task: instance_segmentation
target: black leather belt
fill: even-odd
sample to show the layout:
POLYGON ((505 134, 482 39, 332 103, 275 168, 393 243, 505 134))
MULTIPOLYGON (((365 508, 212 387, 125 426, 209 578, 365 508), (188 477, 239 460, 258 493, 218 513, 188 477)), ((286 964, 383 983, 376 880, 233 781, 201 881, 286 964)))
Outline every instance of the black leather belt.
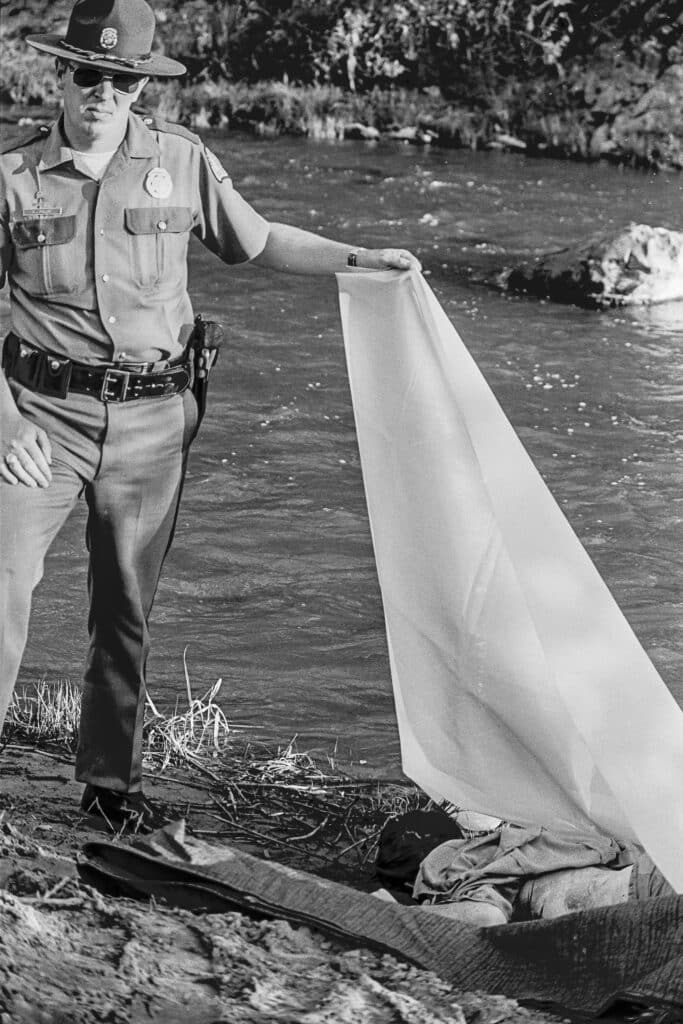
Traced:
POLYGON ((31 390, 51 397, 66 398, 69 393, 88 394, 104 402, 117 403, 148 398, 169 396, 182 393, 192 384, 192 368, 186 358, 161 370, 153 369, 154 363, 119 363, 92 365, 79 363, 40 349, 11 332, 6 336, 3 352, 2 365, 6 375, 31 390))

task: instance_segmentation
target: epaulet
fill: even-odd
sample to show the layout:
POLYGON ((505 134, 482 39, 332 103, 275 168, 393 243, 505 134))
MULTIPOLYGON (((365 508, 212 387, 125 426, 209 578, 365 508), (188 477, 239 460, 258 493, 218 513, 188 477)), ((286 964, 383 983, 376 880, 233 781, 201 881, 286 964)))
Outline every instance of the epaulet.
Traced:
POLYGON ((48 136, 51 130, 50 125, 43 125, 37 126, 33 125, 25 133, 11 140, 6 140, 0 143, 0 155, 4 155, 11 152, 22 148, 30 144, 48 136))
POLYGON ((142 120, 146 127, 153 131, 158 131, 179 136, 191 142, 201 144, 201 139, 194 133, 180 125, 157 118, 150 115, 143 115, 142 120))

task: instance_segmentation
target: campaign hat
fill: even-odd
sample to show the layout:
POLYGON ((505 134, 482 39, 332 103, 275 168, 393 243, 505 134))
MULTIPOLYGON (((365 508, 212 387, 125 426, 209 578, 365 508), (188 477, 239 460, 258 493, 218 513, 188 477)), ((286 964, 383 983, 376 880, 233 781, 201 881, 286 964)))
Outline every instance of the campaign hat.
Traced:
POLYGON ((155 24, 154 12, 145 0, 77 0, 71 14, 65 36, 53 33, 26 36, 26 41, 34 48, 77 64, 109 71, 118 71, 145 76, 169 77, 185 74, 186 68, 182 63, 159 54, 152 53, 155 24))

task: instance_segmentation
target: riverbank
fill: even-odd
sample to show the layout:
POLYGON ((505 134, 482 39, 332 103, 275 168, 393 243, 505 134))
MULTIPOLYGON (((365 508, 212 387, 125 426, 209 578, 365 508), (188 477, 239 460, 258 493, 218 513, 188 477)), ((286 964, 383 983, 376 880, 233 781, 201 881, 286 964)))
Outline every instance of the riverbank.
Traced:
MULTIPOLYGON (((434 1024, 542 1024, 559 1020, 554 1015, 526 1010, 505 997, 458 991, 431 974, 386 955, 349 946, 305 927, 294 927, 281 920, 254 919, 241 913, 197 914, 105 895, 80 881, 75 860, 83 843, 104 838, 106 830, 76 811, 81 787, 73 782, 71 758, 53 749, 28 749, 14 743, 3 751, 1 767, 0 860, 0 1020, 19 1024, 86 1024, 106 1020, 124 1024, 202 1024, 222 1020, 237 1024, 280 1024, 285 1020, 308 1024, 333 1024, 350 1019, 356 1024, 384 1024, 389 1019, 434 1024)), ((152 797, 183 809, 200 834, 203 816, 213 816, 202 780, 186 777, 169 782, 167 778, 146 780, 152 797)), ((229 844, 254 851, 251 834, 229 844)), ((270 842, 274 856, 280 857, 283 847, 270 842)), ((281 841, 290 849, 284 828, 281 841)))
MULTIPOLYGON (((185 817, 196 836, 238 843, 248 851, 361 888, 373 887, 374 862, 380 830, 388 817, 428 804, 427 797, 405 779, 384 780, 358 766, 345 771, 332 757, 297 751, 295 742, 274 749, 251 740, 247 732, 233 731, 218 701, 220 682, 202 696, 195 696, 187 679, 187 704, 173 713, 162 713, 148 697, 143 741, 145 786, 172 818, 185 817)), ((71 765, 76 747, 80 705, 80 690, 68 683, 52 685, 42 683, 16 697, 10 708, 2 737, 6 754, 19 753, 19 767, 24 768, 22 758, 31 753, 62 765, 71 765)), ((32 819, 21 817, 21 786, 10 808, 12 815, 19 814, 18 826, 25 831, 32 819)), ((42 784, 35 795, 27 783, 26 794, 52 805, 57 797, 53 787, 46 798, 42 784)), ((79 787, 73 783, 67 788, 71 803, 68 816, 77 815, 79 787)), ((64 767, 56 773, 66 783, 64 767)))
MULTIPOLYGON (((360 138, 371 144, 384 137, 416 145, 477 150, 498 149, 530 155, 579 160, 606 160, 614 164, 653 170, 681 170, 683 166, 683 65, 671 67, 660 79, 622 61, 615 55, 612 61, 576 73, 573 82, 513 81, 487 105, 471 106, 445 99, 438 88, 421 90, 376 88, 366 93, 353 93, 336 86, 299 86, 278 82, 206 82, 187 85, 151 83, 145 94, 145 110, 200 132, 206 129, 245 132, 266 138, 290 135, 329 140, 360 138)), ((51 116, 57 110, 58 94, 50 71, 36 65, 32 74, 15 75, 10 64, 1 91, 3 99, 14 103, 5 118, 27 122, 51 116)))
MULTIPOLYGON (((371 144, 383 137, 411 144, 477 150, 498 149, 530 155, 585 161, 606 160, 614 164, 653 170, 683 170, 683 64, 672 65, 661 74, 626 59, 618 49, 605 49, 590 65, 577 64, 566 77, 509 78, 495 92, 477 95, 476 100, 447 98, 438 86, 419 89, 376 87, 360 92, 329 84, 294 84, 284 81, 242 81, 150 82, 144 97, 144 110, 196 130, 240 131, 266 138, 290 135, 329 140, 360 138, 371 144)), ((0 98, 4 121, 28 123, 54 116, 60 99, 53 67, 41 55, 9 49, 0 78, 0 98)))
MULTIPOLYGON (((2 738, 0 781, 0 1021, 19 1024, 89 1024, 106 1019, 119 1024, 208 1024, 221 1019, 236 1024, 386 1024, 390 1019, 413 1024, 556 1024, 560 1019, 550 1011, 530 1009, 500 995, 454 987, 442 978, 386 953, 362 947, 342 930, 292 925, 266 912, 190 913, 151 899, 147 904, 111 895, 107 887, 88 885, 79 871, 84 845, 105 841, 126 845, 136 837, 111 833, 106 824, 79 811, 80 785, 73 780, 73 750, 79 703, 75 687, 40 685, 14 702, 2 738)), ((379 833, 387 818, 428 804, 426 796, 405 780, 368 779, 294 750, 293 745, 269 752, 232 733, 216 701, 218 686, 200 699, 189 696, 187 709, 163 715, 149 701, 144 743, 145 789, 172 819, 184 819, 187 836, 210 845, 202 850, 244 853, 339 882, 373 904, 378 887, 373 868, 379 833)), ((667 1011, 620 1003, 600 1019, 605 1024, 669 1024, 678 1018, 667 1011)))
MULTIPOLYGON (((433 975, 388 956, 360 949, 280 920, 253 919, 240 913, 196 914, 109 897, 80 881, 76 861, 83 843, 108 837, 106 825, 78 811, 81 786, 73 781, 73 748, 78 710, 78 692, 69 686, 40 687, 15 702, 5 733, 0 768, 0 1019, 19 1024, 90 1024, 95 1020, 197 1024, 221 1019, 236 1024, 267 1024, 289 1020, 302 1024, 333 1024, 350 1019, 356 1024, 384 1024, 389 1018, 419 1024, 542 1024, 558 1020, 552 1014, 530 1011, 505 997, 458 991, 433 975)), ((184 817, 192 835, 338 880, 363 891, 374 888, 372 866, 380 827, 388 816, 425 803, 425 798, 406 781, 387 782, 346 775, 329 760, 322 764, 292 748, 266 752, 232 733, 215 701, 216 689, 175 715, 162 715, 150 704, 145 735, 145 786, 150 796, 173 816, 184 817)))
POLYGON ((473 149, 502 149, 529 155, 581 160, 605 159, 615 164, 659 170, 683 168, 683 65, 672 67, 659 78, 625 61, 617 52, 592 67, 575 71, 572 81, 510 80, 500 94, 490 97, 488 104, 471 105, 446 99, 438 88, 420 90, 376 88, 366 93, 352 93, 334 86, 295 86, 278 82, 197 84, 184 89, 178 83, 152 87, 151 105, 162 117, 182 122, 199 131, 206 128, 245 131, 270 138, 289 133, 316 139, 362 138, 371 143, 384 136, 411 144, 473 149))
MULTIPOLYGON (((50 814, 36 825, 32 835, 13 824, 20 816, 0 816, 0 847, 3 853, 0 886, 0 1019, 17 1024, 88 1024, 103 1020, 123 1024, 213 1024, 218 1020, 238 1024, 343 1024, 385 1024, 390 1020, 413 1024, 553 1024, 559 1017, 523 1008, 506 997, 457 990, 432 974, 387 955, 355 948, 305 927, 294 927, 283 921, 258 919, 236 912, 209 914, 167 909, 156 904, 109 897, 78 880, 74 852, 81 843, 100 836, 68 824, 74 817, 73 808, 50 803, 50 814)), ((24 763, 22 771, 35 771, 41 779, 65 771, 59 764, 34 752, 24 763)), ((0 774, 4 790, 8 781, 6 756, 0 774)))

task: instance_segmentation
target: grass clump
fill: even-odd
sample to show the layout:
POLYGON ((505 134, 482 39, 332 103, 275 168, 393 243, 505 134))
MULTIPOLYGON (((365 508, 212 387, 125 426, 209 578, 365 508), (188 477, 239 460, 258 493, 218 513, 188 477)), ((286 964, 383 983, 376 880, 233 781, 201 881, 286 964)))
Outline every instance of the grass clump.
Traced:
POLYGON ((201 697, 195 697, 192 692, 185 651, 183 655, 183 662, 188 705, 185 710, 179 710, 178 704, 171 715, 159 711, 148 692, 146 699, 148 713, 144 727, 144 756, 162 772, 172 764, 201 766, 208 760, 221 759, 228 754, 232 739, 232 732, 226 716, 217 700, 222 684, 221 678, 201 697))
POLYGON ((162 771, 171 763, 190 763, 224 757, 232 740, 232 732, 224 712, 216 700, 222 684, 220 679, 201 698, 191 697, 187 709, 179 711, 178 706, 171 715, 159 711, 149 695, 147 695, 147 708, 150 713, 146 719, 144 729, 145 755, 154 761, 162 771))
POLYGON ((29 691, 15 692, 9 707, 3 733, 3 740, 9 741, 18 738, 38 746, 48 743, 57 743, 70 751, 76 750, 81 706, 81 690, 67 679, 51 685, 43 678, 29 691))

